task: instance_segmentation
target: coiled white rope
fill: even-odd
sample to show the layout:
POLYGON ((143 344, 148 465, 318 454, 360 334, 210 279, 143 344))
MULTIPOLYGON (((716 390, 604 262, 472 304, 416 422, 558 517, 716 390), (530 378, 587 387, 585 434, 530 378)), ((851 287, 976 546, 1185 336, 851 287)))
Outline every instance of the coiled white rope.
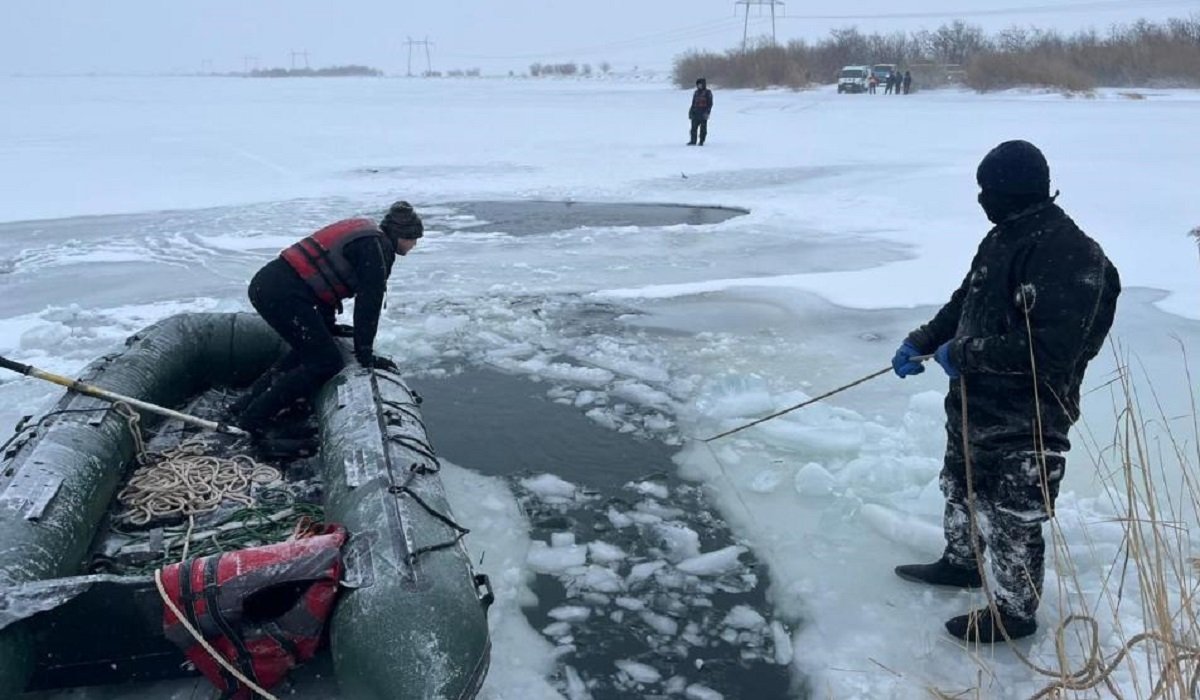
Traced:
POLYGON ((118 500, 125 509, 117 517, 124 522, 135 525, 145 525, 158 519, 201 514, 215 511, 225 502, 239 503, 245 506, 255 505, 249 491, 255 485, 267 485, 279 482, 283 478, 279 469, 260 463, 245 454, 227 458, 209 455, 212 445, 202 437, 191 438, 168 450, 158 453, 148 452, 141 434, 138 414, 127 406, 118 403, 117 409, 129 422, 134 439, 137 459, 141 464, 118 495, 118 500))

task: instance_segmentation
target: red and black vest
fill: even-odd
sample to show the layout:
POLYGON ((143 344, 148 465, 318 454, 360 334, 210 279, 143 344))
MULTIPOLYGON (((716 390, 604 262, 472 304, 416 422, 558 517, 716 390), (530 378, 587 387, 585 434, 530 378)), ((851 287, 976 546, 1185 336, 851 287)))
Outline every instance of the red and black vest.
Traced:
POLYGON ((354 218, 336 222, 317 231, 282 251, 280 255, 313 290, 322 302, 340 309, 340 301, 354 296, 357 282, 353 267, 344 255, 344 246, 362 238, 374 236, 384 239, 383 233, 373 220, 365 218, 354 218))
MULTIPOLYGON (((345 529, 337 525, 322 526, 314 536, 187 561, 164 568, 160 577, 168 597, 209 644, 245 676, 265 689, 281 683, 289 670, 314 656, 335 600, 342 571, 340 548, 348 538, 345 529)), ((169 608, 164 607, 164 634, 181 648, 199 671, 230 700, 249 700, 254 693, 217 662, 183 626, 169 608)))

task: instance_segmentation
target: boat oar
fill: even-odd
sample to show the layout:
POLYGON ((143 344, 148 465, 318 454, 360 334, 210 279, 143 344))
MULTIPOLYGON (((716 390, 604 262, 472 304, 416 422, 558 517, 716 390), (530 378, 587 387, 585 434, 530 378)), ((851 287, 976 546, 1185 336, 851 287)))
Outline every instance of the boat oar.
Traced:
POLYGON ((203 419, 141 400, 123 395, 89 384, 39 369, 30 365, 19 363, 0 356, 0 367, 8 370, 56 384, 76 392, 114 403, 120 402, 135 408, 170 418, 174 418, 206 430, 238 436, 247 436, 247 432, 235 426, 203 419))
MULTIPOLYGON (((709 443, 786 414, 818 402, 890 372, 894 369, 890 367, 879 370, 838 388, 818 396, 729 430, 701 440, 705 443, 709 443)), ((933 354, 928 355, 914 356, 910 360, 922 363, 932 358, 933 354)))

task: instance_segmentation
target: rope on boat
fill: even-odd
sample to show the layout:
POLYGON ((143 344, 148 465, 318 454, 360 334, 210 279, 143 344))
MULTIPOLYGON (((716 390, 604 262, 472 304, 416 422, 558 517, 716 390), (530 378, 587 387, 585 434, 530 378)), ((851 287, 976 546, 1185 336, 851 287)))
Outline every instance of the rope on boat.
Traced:
POLYGON ((207 440, 198 437, 190 438, 163 452, 151 452, 147 449, 140 427, 140 415, 127 405, 118 403, 114 409, 128 421, 135 445, 136 458, 140 466, 117 496, 124 509, 118 517, 121 521, 134 525, 146 525, 155 520, 213 512, 226 502, 239 503, 246 507, 255 506, 255 500, 249 495, 253 486, 276 484, 283 479, 279 469, 260 463, 245 454, 226 458, 207 454, 212 446, 207 440))

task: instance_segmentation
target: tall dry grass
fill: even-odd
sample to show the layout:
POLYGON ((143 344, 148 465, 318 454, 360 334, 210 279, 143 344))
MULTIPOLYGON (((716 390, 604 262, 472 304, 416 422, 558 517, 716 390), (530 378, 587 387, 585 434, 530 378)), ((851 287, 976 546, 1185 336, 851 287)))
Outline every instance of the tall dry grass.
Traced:
MULTIPOLYGON (((1042 624, 1049 622, 1054 653, 1027 654, 1030 646, 1012 642, 1009 648, 1037 687, 1031 698, 1136 698, 1140 700, 1187 700, 1200 698, 1200 561, 1200 415, 1193 378, 1185 354, 1182 371, 1191 402, 1190 415, 1169 416, 1145 371, 1136 382, 1127 360, 1120 360, 1116 376, 1109 383, 1115 428, 1109 438, 1101 438, 1083 426, 1084 452, 1098 470, 1113 517, 1092 526, 1119 525, 1123 537, 1117 555, 1099 564, 1103 574, 1097 587, 1097 556, 1107 546, 1091 540, 1088 528, 1072 529, 1073 542, 1058 519, 1050 520, 1046 570, 1054 572, 1055 587, 1044 590, 1042 624), (1046 620, 1048 606, 1058 611, 1057 619, 1046 620)), ((969 650, 971 659, 979 666, 979 685, 966 691, 967 697, 989 697, 996 689, 990 685, 992 655, 977 647, 969 650)), ((943 690, 931 689, 933 697, 951 697, 943 690)))
POLYGON ((1070 35, 1033 28, 1012 27, 992 35, 961 21, 950 22, 930 31, 863 34, 853 27, 835 30, 818 42, 793 41, 782 47, 764 41, 747 48, 723 52, 691 51, 676 58, 672 76, 679 87, 690 87, 698 77, 707 77, 711 86, 730 88, 797 87, 834 83, 842 66, 892 63, 904 69, 921 65, 939 66, 938 71, 923 71, 914 86, 919 89, 944 85, 954 74, 956 66, 965 67, 967 84, 980 92, 1028 85, 1074 91, 1100 86, 1135 87, 1200 86, 1200 13, 1159 23, 1143 21, 1111 27, 1105 35, 1091 30, 1070 35))

